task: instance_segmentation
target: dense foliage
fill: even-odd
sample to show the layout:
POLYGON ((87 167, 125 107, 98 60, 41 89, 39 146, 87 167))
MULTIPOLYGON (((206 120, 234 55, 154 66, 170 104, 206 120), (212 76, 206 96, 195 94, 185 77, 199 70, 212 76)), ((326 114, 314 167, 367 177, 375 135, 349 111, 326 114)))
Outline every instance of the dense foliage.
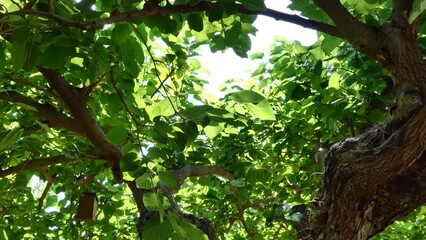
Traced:
MULTIPOLYGON (((210 220, 219 239, 296 239, 299 224, 303 216, 300 206, 308 204, 316 195, 324 172, 313 157, 320 147, 328 147, 335 142, 358 135, 367 129, 385 120, 395 99, 391 76, 376 62, 358 52, 348 43, 339 38, 319 33, 317 42, 310 47, 278 38, 267 54, 257 53, 247 56, 251 46, 250 38, 256 31, 252 24, 266 9, 263 1, 200 1, 194 0, 156 1, 117 0, 0 1, 1 24, 0 57, 0 177, 0 239, 134 239, 138 238, 137 221, 143 212, 138 204, 142 201, 147 212, 142 235, 147 239, 207 239, 205 234, 192 224, 183 220, 175 208, 177 204, 182 212, 210 220), (250 79, 227 81, 222 90, 226 95, 220 99, 205 93, 204 88, 207 82, 202 78, 203 64, 196 60, 200 45, 209 45, 212 52, 231 48, 239 56, 263 60, 250 79), (80 196, 87 191, 96 193, 98 200, 97 221, 81 222, 75 218, 80 196), (212 168, 202 169, 180 177, 180 170, 195 166, 212 168), (114 150, 119 151, 119 161, 114 162, 114 150), (134 182, 142 195, 130 187, 134 182)), ((378 239, 421 239, 426 235, 424 209, 420 209, 387 229, 378 239)), ((390 1, 343 1, 353 15, 366 22, 376 25, 385 22, 390 13, 390 1)), ((310 1, 295 1, 289 6, 311 20, 331 23, 328 17, 310 1)), ((424 52, 424 35, 420 35, 419 44, 424 52)))

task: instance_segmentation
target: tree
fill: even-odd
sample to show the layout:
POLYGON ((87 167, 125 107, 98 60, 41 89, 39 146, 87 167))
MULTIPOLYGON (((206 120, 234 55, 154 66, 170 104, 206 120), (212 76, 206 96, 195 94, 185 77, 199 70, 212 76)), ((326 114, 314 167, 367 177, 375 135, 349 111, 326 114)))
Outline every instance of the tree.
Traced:
POLYGON ((426 233, 422 206, 426 200, 425 178, 426 112, 423 103, 426 91, 425 36, 422 1, 337 1, 333 0, 293 1, 289 7, 300 12, 301 17, 267 9, 263 1, 212 1, 182 0, 170 1, 102 0, 62 1, 40 0, 1 1, 1 60, 0 121, 1 190, 0 205, 2 239, 44 238, 89 239, 210 239, 231 237, 237 239, 367 239, 383 231, 381 237, 421 239, 426 233), (258 14, 319 31, 319 39, 313 46, 305 47, 296 42, 277 40, 269 55, 254 54, 249 57, 265 59, 243 86, 229 80, 223 90, 228 95, 218 100, 201 92, 206 82, 198 75, 204 68, 194 58, 200 45, 208 44, 213 52, 232 48, 237 55, 245 58, 250 47, 250 35, 256 32, 252 24, 258 14), (97 193, 98 205, 95 222, 77 221, 76 216, 79 200, 87 192, 97 193), (323 162, 323 169, 315 163, 314 155, 323 162), (405 216, 404 221, 398 221, 384 232, 386 227, 405 216))

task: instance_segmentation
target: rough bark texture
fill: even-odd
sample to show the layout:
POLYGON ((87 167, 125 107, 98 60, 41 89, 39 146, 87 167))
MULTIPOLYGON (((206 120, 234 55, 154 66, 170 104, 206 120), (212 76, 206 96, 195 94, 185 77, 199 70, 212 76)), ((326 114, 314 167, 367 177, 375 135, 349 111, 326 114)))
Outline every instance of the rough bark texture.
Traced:
POLYGON ((358 21, 337 1, 317 0, 316 2, 331 18, 347 40, 358 50, 371 57, 383 65, 391 74, 399 92, 396 109, 384 123, 355 138, 349 138, 332 146, 325 160, 324 178, 317 196, 312 202, 310 215, 300 235, 302 239, 367 239, 380 232, 390 224, 426 202, 426 183, 424 179, 426 172, 426 155, 425 151, 426 141, 426 107, 423 107, 426 90, 426 65, 416 44, 417 26, 416 22, 410 25, 407 20, 413 1, 394 1, 392 15, 387 23, 379 27, 372 27, 358 21))

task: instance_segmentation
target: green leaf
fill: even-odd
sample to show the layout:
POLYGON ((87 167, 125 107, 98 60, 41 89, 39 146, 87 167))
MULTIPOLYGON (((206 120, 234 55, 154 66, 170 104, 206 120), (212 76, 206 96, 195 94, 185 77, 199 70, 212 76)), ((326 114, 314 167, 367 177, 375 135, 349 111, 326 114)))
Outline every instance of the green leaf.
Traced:
POLYGON ((326 35, 324 35, 325 37, 321 44, 321 49, 323 50, 325 54, 329 54, 335 49, 343 42, 342 39, 326 35))
POLYGON ((237 187, 244 187, 246 184, 244 179, 237 179, 233 180, 230 182, 232 186, 237 187))
POLYGON ((165 34, 169 34, 172 33, 177 30, 178 25, 177 22, 166 15, 163 15, 159 16, 153 16, 145 17, 144 19, 144 23, 148 26, 152 28, 156 27, 159 31, 165 34))
POLYGON ((47 48, 42 55, 41 62, 42 65, 50 68, 53 69, 59 68, 64 66, 68 61, 70 56, 71 56, 76 53, 75 47, 73 46, 61 46, 58 44, 53 44, 48 47, 47 48))
POLYGON ((201 106, 196 106, 185 109, 182 113, 182 117, 183 116, 187 119, 197 121, 201 120, 206 114, 207 111, 213 108, 212 106, 208 105, 199 105, 201 106))
POLYGON ((169 240, 172 234, 173 230, 169 222, 170 221, 160 221, 160 217, 153 217, 147 221, 144 225, 143 232, 143 239, 148 239, 165 240, 169 240))
POLYGON ((155 193, 145 193, 143 196, 143 202, 146 208, 150 211, 156 211, 161 210, 163 209, 163 205, 162 202, 159 197, 160 197, 157 193, 153 192, 155 193))
POLYGON ((413 5, 413 7, 410 13, 408 20, 410 24, 426 9, 426 0, 414 0, 413 5))
POLYGON ((258 93, 251 90, 241 90, 241 91, 233 93, 231 95, 234 101, 238 102, 239 103, 252 103, 256 104, 264 100, 266 98, 264 97, 258 93))
POLYGON ((23 131, 23 130, 19 128, 15 128, 7 133, 1 140, 0 143, 0 153, 6 150, 11 149, 17 146, 16 144, 18 143, 20 138, 21 138, 23 131))
POLYGON ((189 144, 191 143, 198 137, 199 133, 197 124, 193 121, 189 121, 185 124, 185 128, 184 131, 186 136, 187 144, 189 144))
POLYGON ((34 36, 29 28, 28 28, 22 27, 24 28, 18 28, 13 31, 11 35, 11 39, 10 40, 12 45, 11 54, 12 65, 15 70, 22 68, 28 61, 29 56, 31 51, 31 47, 33 43, 34 39, 34 36))
POLYGON ((124 23, 117 23, 114 28, 111 34, 111 39, 113 43, 117 46, 119 46, 123 44, 127 41, 130 36, 132 32, 132 30, 129 25, 130 24, 124 23))
POLYGON ((104 46, 99 42, 98 42, 94 44, 93 48, 94 54, 95 52, 94 59, 97 65, 97 70, 101 72, 105 72, 109 71, 110 67, 110 62, 109 64, 107 53, 104 46))
POLYGON ((164 151, 156 147, 152 147, 148 149, 148 157, 150 157, 152 159, 160 159, 165 156, 165 155, 164 151))
POLYGON ((138 169, 140 165, 139 160, 138 162, 138 157, 137 153, 133 152, 129 152, 123 156, 120 162, 120 167, 121 171, 125 172, 134 171, 138 169))
POLYGON ((167 171, 161 171, 156 173, 158 174, 160 183, 161 183, 167 187, 174 190, 178 189, 178 186, 176 181, 176 177, 171 173, 167 171))
POLYGON ((225 124, 223 123, 219 123, 214 121, 210 121, 209 125, 204 128, 204 131, 208 137, 212 139, 218 135, 219 133, 223 131, 225 124))
POLYGON ((195 31, 200 32, 203 30, 203 18, 199 15, 201 14, 194 13, 192 14, 190 14, 187 18, 187 20, 189 27, 195 31))
POLYGON ((257 104, 249 103, 245 103, 244 105, 249 111, 252 117, 258 118, 262 120, 276 120, 276 118, 273 109, 269 103, 267 99, 265 99, 263 100, 257 104))
POLYGON ((247 9, 252 10, 259 10, 263 11, 267 9, 265 4, 264 1, 265 0, 240 0, 240 1, 247 9))
POLYGON ((219 35, 214 35, 210 44, 210 48, 212 52, 215 52, 226 49, 227 45, 225 38, 219 35))
POLYGON ((200 230, 197 227, 190 223, 185 221, 180 220, 180 218, 174 213, 168 213, 166 216, 175 233, 182 239, 189 240, 208 240, 207 236, 200 230))
POLYGON ((224 13, 224 8, 221 6, 214 5, 214 7, 212 8, 207 12, 208 20, 212 23, 216 21, 218 21, 223 18, 222 17, 224 13))
POLYGON ((157 184, 159 180, 158 176, 151 176, 151 174, 147 172, 141 176, 136 179, 136 184, 139 188, 146 189, 153 189, 157 184))
POLYGON ((56 195, 50 195, 46 198, 45 207, 48 207, 55 206, 58 200, 58 196, 56 195))
POLYGON ((106 138, 108 142, 115 145, 119 145, 125 142, 126 138, 127 138, 128 134, 126 127, 122 125, 119 125, 114 127, 106 134, 106 138))
POLYGON ((185 149, 187 141, 186 135, 184 133, 180 132, 174 132, 173 137, 174 138, 171 138, 169 142, 174 149, 178 151, 182 151, 185 149))
POLYGON ((336 73, 333 73, 330 78, 329 80, 328 87, 331 88, 339 89, 340 87, 340 75, 336 73))
POLYGON ((165 116, 165 117, 174 115, 175 113, 175 111, 169 99, 164 99, 160 101, 153 105, 146 107, 146 111, 149 116, 151 120, 158 116, 165 116))

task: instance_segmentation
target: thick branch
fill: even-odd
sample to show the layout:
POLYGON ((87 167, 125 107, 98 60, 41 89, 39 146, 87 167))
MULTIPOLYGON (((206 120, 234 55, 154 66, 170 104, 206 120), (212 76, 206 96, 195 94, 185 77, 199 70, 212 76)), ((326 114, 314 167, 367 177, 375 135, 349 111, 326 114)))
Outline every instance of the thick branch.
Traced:
POLYGON ((7 176, 11 174, 18 173, 24 171, 33 169, 37 169, 52 165, 59 164, 69 163, 71 162, 83 160, 82 158, 77 158, 73 159, 60 155, 62 156, 56 156, 39 159, 28 160, 16 166, 11 167, 2 171, 0 171, 0 178, 3 177, 7 176))
MULTIPOLYGON (((26 15, 34 15, 54 20, 63 25, 79 28, 85 30, 98 29, 108 24, 124 21, 132 21, 143 17, 152 16, 166 15, 180 13, 188 13, 209 11, 211 9, 221 5, 218 3, 211 3, 202 1, 197 4, 192 6, 188 5, 169 5, 162 7, 154 6, 136 11, 123 13, 117 13, 107 18, 87 21, 77 21, 64 18, 51 12, 47 12, 32 10, 21 10, 7 14, 26 15)), ((328 24, 307 19, 294 15, 284 13, 270 9, 263 11, 255 11, 247 9, 241 5, 237 5, 240 13, 252 15, 264 15, 278 20, 293 23, 308 28, 326 33, 338 37, 342 37, 339 30, 334 26, 328 24)))
POLYGON ((84 126, 84 130, 88 139, 91 141, 94 146, 103 151, 106 155, 110 155, 115 156, 117 153, 119 157, 118 149, 107 141, 103 132, 98 125, 95 119, 78 93, 76 89, 72 86, 56 71, 41 67, 38 67, 39 70, 48 82, 51 87, 56 91, 57 91, 60 97, 68 108, 71 113, 71 115, 75 118, 79 125, 84 126))
POLYGON ((377 51, 376 46, 377 39, 379 39, 379 37, 377 29, 358 20, 337 0, 314 0, 315 4, 327 13, 327 14, 333 21, 336 25, 342 35, 357 49, 365 53, 365 48, 377 51))
POLYGON ((16 92, 12 91, 4 91, 0 93, 0 99, 2 99, 14 103, 18 103, 27 105, 32 107, 38 110, 34 113, 47 121, 48 125, 52 127, 63 128, 67 129, 76 133, 83 136, 86 135, 81 126, 76 123, 75 119, 70 118, 63 114, 58 112, 55 107, 47 103, 41 104, 31 99, 16 92))

